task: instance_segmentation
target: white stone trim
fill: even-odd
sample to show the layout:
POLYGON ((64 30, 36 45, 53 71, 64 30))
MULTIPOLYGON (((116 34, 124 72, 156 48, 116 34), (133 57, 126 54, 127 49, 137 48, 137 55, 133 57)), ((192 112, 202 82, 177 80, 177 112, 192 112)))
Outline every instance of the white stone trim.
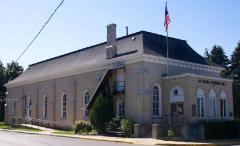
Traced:
POLYGON ((156 56, 144 54, 132 54, 128 55, 111 59, 107 59, 100 61, 96 64, 73 69, 74 70, 60 72, 53 74, 51 74, 45 77, 35 78, 37 79, 32 79, 29 81, 22 81, 15 83, 11 83, 11 82, 4 85, 8 88, 13 87, 34 83, 63 77, 75 75, 89 72, 104 69, 110 69, 115 67, 119 65, 119 64, 123 64, 125 65, 143 61, 148 62, 154 63, 165 64, 169 63, 169 65, 194 69, 207 71, 216 73, 220 73, 223 69, 224 68, 199 64, 173 59, 168 59, 168 62, 167 59, 168 58, 156 56))
POLYGON ((168 58, 170 59, 168 59, 164 57, 149 55, 144 54, 144 61, 149 62, 165 64, 167 64, 167 61, 169 65, 181 67, 189 68, 193 69, 202 70, 218 73, 221 73, 222 70, 224 70, 224 68, 212 66, 199 64, 195 63, 193 63, 185 61, 168 58))
POLYGON ((225 81, 229 82, 233 82, 233 80, 232 79, 222 78, 218 77, 220 78, 215 77, 211 77, 202 75, 199 75, 187 73, 186 74, 176 75, 175 76, 163 77, 163 79, 171 79, 185 77, 191 77, 202 78, 216 80, 225 81))

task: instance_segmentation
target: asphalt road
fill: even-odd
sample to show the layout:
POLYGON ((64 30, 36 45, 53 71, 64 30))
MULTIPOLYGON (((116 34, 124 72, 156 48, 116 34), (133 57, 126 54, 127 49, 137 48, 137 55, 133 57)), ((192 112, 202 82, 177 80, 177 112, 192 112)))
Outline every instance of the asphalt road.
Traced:
POLYGON ((53 136, 39 135, 30 134, 18 133, 12 132, 0 131, 0 146, 139 146, 141 145, 136 145, 120 143, 109 142, 99 141, 89 140, 85 140, 74 138, 57 137, 53 136))

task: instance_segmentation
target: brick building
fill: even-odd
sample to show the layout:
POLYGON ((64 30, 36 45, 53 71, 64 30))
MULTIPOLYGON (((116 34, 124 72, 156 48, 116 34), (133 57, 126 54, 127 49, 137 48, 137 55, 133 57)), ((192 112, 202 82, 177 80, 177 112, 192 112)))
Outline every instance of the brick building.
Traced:
POLYGON ((107 42, 102 43, 30 65, 20 76, 5 85, 7 88, 6 122, 11 123, 14 117, 21 117, 44 120, 55 123, 57 127, 68 128, 72 126, 76 120, 87 119, 89 110, 97 97, 107 84, 110 88, 111 95, 114 99, 114 108, 117 115, 131 118, 137 123, 147 126, 155 123, 173 125, 184 125, 204 119, 233 119, 232 80, 223 78, 219 75, 223 69, 215 64, 208 61, 197 53, 183 40, 169 37, 169 59, 166 58, 166 37, 161 35, 143 31, 138 32, 118 38, 116 36, 116 24, 111 24, 107 26, 107 42), (169 73, 167 76, 167 63, 169 67, 169 73))

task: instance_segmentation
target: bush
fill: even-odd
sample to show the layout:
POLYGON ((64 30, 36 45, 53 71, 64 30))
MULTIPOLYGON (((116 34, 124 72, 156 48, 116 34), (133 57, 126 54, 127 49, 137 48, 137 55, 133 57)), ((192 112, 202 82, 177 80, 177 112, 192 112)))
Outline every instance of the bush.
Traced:
POLYGON ((120 127, 120 117, 119 116, 115 116, 107 125, 106 129, 108 133, 112 131, 118 131, 120 127))
POLYGON ((129 137, 132 136, 133 130, 133 121, 128 119, 121 119, 121 123, 120 121, 121 125, 120 127, 122 131, 125 135, 125 136, 129 137))
POLYGON ((239 138, 240 136, 240 121, 238 120, 234 120, 230 121, 205 121, 201 123, 203 124, 205 131, 205 138, 208 139, 230 139, 239 138))
POLYGON ((102 96, 98 96, 96 99, 96 100, 93 105, 93 106, 90 111, 90 122, 99 134, 105 134, 107 130, 106 131, 106 126, 109 121, 111 121, 114 116, 113 111, 113 105, 112 98, 105 98, 102 96))
POLYGON ((74 128, 75 134, 79 134, 88 133, 92 131, 92 127, 88 122, 84 121, 79 121, 75 124, 74 128))
POLYGON ((175 132, 173 130, 169 129, 167 132, 167 136, 170 138, 175 137, 175 132))

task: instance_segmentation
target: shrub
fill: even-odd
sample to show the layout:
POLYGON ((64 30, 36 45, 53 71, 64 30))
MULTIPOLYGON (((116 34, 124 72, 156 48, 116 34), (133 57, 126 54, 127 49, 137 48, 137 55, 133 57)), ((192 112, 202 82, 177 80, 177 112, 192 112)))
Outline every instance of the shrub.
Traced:
POLYGON ((170 138, 175 137, 175 132, 171 129, 170 128, 167 132, 167 136, 170 138))
POLYGON ((75 124, 74 128, 75 134, 79 134, 88 133, 92 131, 92 127, 88 122, 84 121, 79 121, 75 124))
POLYGON ((133 129, 133 121, 128 119, 121 119, 121 123, 120 121, 121 126, 120 127, 122 131, 125 135, 126 136, 130 137, 131 135, 132 137, 133 129))
POLYGON ((107 125, 106 129, 108 133, 112 131, 115 131, 119 130, 120 126, 120 117, 119 116, 115 116, 107 125))
POLYGON ((203 121, 202 123, 204 127, 205 131, 205 138, 208 139, 228 139, 239 138, 240 136, 240 122, 239 120, 235 120, 229 121, 230 120, 226 121, 203 121))
POLYGON ((111 121, 114 115, 113 112, 113 105, 112 98, 105 98, 102 96, 98 96, 96 99, 96 100, 93 105, 93 106, 90 111, 90 122, 99 134, 105 134, 106 132, 106 126, 109 121, 111 121))

